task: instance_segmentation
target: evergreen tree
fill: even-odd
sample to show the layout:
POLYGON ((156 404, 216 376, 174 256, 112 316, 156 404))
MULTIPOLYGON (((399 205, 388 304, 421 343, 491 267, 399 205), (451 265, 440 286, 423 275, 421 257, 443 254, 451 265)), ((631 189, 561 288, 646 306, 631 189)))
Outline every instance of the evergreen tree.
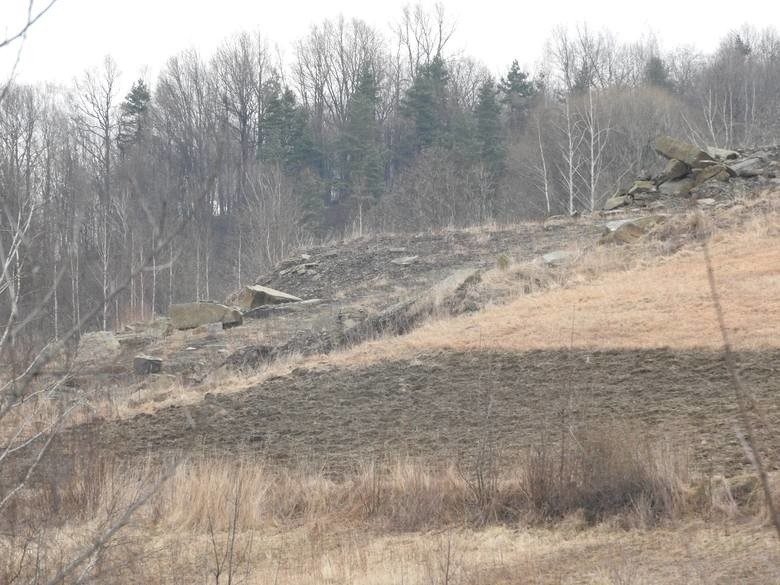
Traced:
POLYGON ((536 86, 529 78, 528 73, 522 71, 517 60, 514 60, 506 77, 502 78, 498 84, 498 88, 502 95, 501 101, 508 109, 509 113, 510 127, 514 130, 520 129, 524 126, 530 106, 530 101, 537 92, 536 86))
POLYGON ((149 90, 143 80, 141 78, 133 84, 131 89, 120 106, 121 115, 120 119, 118 141, 121 150, 124 151, 129 146, 138 142, 142 135, 145 129, 145 123, 148 110, 151 100, 151 95, 149 90))
POLYGON ((667 89, 671 89, 671 83, 669 79, 669 71, 663 59, 657 56, 651 56, 645 65, 643 74, 644 80, 646 84, 667 89))
POLYGON ((501 172, 503 167, 505 154, 504 147, 504 138, 501 121, 501 110, 497 98, 497 90, 493 79, 487 78, 480 87, 476 109, 477 133, 480 149, 480 157, 487 170, 496 178, 501 172))
POLYGON ((262 143, 258 148, 259 156, 262 160, 279 162, 289 172, 296 172, 307 166, 318 167, 319 157, 310 133, 307 114, 304 108, 299 107, 294 93, 288 88, 282 89, 275 80, 269 94, 267 107, 261 122, 262 143))
POLYGON ((340 148, 344 171, 343 175, 344 187, 347 193, 362 197, 378 199, 384 189, 384 149, 381 142, 381 135, 376 116, 379 100, 375 77, 370 70, 364 69, 361 74, 356 91, 350 101, 347 121, 341 137, 340 148))
POLYGON ((404 100, 403 109, 404 116, 412 122, 414 131, 411 142, 413 152, 436 145, 450 147, 448 104, 448 83, 449 77, 445 62, 440 56, 436 56, 429 64, 420 67, 412 85, 407 92, 404 100))

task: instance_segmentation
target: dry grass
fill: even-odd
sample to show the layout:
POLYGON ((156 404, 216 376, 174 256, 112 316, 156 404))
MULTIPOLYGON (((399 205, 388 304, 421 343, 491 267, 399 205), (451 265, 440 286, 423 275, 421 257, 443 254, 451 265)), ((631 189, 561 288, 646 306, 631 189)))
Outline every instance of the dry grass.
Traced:
MULTIPOLYGON (((506 271, 520 276, 521 296, 509 303, 490 307, 476 314, 427 323, 408 335, 369 342, 347 352, 323 358, 320 363, 337 365, 370 363, 382 359, 401 359, 421 352, 443 349, 461 351, 492 348, 515 351, 569 347, 590 348, 720 348, 721 340, 711 302, 702 252, 696 245, 689 246, 672 256, 663 256, 653 244, 633 246, 597 248, 582 255, 581 260, 566 274, 551 275, 536 266, 515 266, 506 271)), ((780 328, 780 216, 773 212, 711 235, 711 252, 728 322, 735 345, 741 349, 775 348, 778 344, 777 332, 780 328)), ((683 231, 699 226, 696 214, 682 219, 675 229, 683 231)), ((668 239, 674 232, 659 235, 668 239)), ((507 277, 493 275, 493 280, 507 277)))
MULTIPOLYGON (((686 471, 663 463, 665 454, 629 435, 626 428, 580 436, 568 449, 567 462, 579 467, 573 483, 560 484, 570 507, 556 511, 557 522, 550 524, 533 498, 548 495, 533 492, 528 479, 538 472, 538 459, 531 458, 517 469, 502 469, 491 506, 504 512, 484 525, 469 471, 454 464, 432 466, 406 459, 365 465, 342 478, 328 478, 315 469, 274 467, 257 460, 208 459, 185 462, 105 552, 95 568, 96 582, 165 584, 202 582, 228 583, 225 569, 218 580, 214 570, 232 541, 235 545, 230 558, 234 582, 293 584, 336 583, 373 584, 610 583, 668 583, 761 582, 776 575, 780 552, 761 522, 747 515, 750 487, 728 516, 713 511, 726 497, 714 489, 682 489, 686 471), (648 500, 671 495, 662 506, 648 500), (702 505, 702 492, 713 505, 702 505)), ((38 513, 23 512, 15 533, 3 527, 0 543, 0 582, 9 582, 27 546, 25 571, 46 573, 108 523, 158 471, 151 465, 129 466, 97 457, 84 459, 72 473, 28 493, 24 505, 38 513)), ((548 478, 559 473, 558 445, 550 445, 546 455, 553 463, 548 478)))

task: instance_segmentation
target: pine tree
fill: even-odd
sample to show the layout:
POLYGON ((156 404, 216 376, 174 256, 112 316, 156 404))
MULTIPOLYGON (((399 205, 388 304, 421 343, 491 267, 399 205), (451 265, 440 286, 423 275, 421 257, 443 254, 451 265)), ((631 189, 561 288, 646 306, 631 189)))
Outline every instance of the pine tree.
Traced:
POLYGON ((288 172, 296 172, 307 166, 318 168, 319 158, 309 128, 306 110, 298 106, 295 94, 288 88, 282 89, 277 82, 273 82, 265 112, 261 122, 262 143, 258 150, 261 160, 280 162, 288 172))
POLYGON ((509 113, 510 127, 514 130, 522 129, 525 123, 530 106, 530 101, 537 92, 536 86, 529 78, 528 73, 522 71, 517 60, 514 60, 506 77, 502 78, 498 84, 498 88, 502 95, 501 101, 508 109, 509 113))
POLYGON ((671 83, 669 79, 669 71, 663 59, 657 56, 650 57, 645 65, 644 72, 644 80, 646 84, 667 89, 671 89, 671 83))
POLYGON ((379 198, 384 189, 384 150, 376 115, 379 98, 374 74, 366 68, 361 74, 356 92, 350 100, 348 118, 341 139, 340 147, 344 170, 343 176, 346 191, 364 197, 379 198))
POLYGON ((131 89, 120 106, 121 115, 120 119, 118 141, 121 150, 123 151, 133 144, 137 143, 141 137, 145 129, 145 123, 148 110, 151 100, 151 93, 143 80, 140 79, 133 84, 131 89))
POLYGON ((418 152, 422 149, 433 146, 450 146, 448 110, 448 83, 449 77, 444 60, 437 55, 429 64, 420 67, 412 85, 407 92, 403 104, 403 115, 413 123, 413 134, 410 140, 413 152, 418 152))
POLYGON ((504 135, 501 122, 501 110, 497 98, 497 90, 493 79, 487 78, 480 87, 476 109, 477 134, 480 148, 480 157, 486 169, 496 178, 502 171, 505 157, 504 142, 504 135))
POLYGON ((487 78, 480 87, 476 112, 477 128, 482 160, 491 170, 498 170, 503 160, 504 153, 503 148, 503 134, 500 116, 501 112, 497 97, 497 91, 493 79, 487 78))

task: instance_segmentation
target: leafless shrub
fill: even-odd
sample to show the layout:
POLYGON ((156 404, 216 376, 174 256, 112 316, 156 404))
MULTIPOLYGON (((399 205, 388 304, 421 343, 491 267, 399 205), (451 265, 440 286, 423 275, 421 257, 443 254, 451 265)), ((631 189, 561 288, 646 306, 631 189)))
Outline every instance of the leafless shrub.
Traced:
POLYGON ((581 509, 589 521, 597 521, 617 512, 640 511, 645 521, 654 521, 664 517, 673 517, 681 511, 685 498, 684 485, 688 478, 685 463, 669 449, 650 444, 626 427, 605 429, 590 429, 573 433, 564 446, 544 441, 532 449, 522 468, 522 482, 530 512, 542 519, 556 519, 581 509))

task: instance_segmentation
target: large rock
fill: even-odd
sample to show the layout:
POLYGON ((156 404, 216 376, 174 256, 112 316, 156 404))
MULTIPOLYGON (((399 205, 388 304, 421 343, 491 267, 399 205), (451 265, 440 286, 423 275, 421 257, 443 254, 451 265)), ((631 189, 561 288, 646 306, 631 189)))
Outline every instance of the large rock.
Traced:
POLYGON ((706 147, 706 151, 710 156, 713 159, 721 161, 732 160, 739 158, 739 153, 735 151, 716 147, 710 146, 706 147))
POLYGON ((618 195, 607 199, 602 208, 606 211, 610 211, 629 204, 632 200, 632 197, 625 195, 618 195))
POLYGON ((707 167, 695 170, 693 178, 696 186, 700 185, 711 179, 720 177, 724 173, 730 175, 728 167, 721 165, 713 165, 707 167))
POLYGON ((659 176, 657 180, 658 184, 682 178, 686 176, 691 170, 689 166, 683 162, 677 159, 669 159, 664 169, 659 176))
POLYGON ((162 359, 157 357, 145 355, 138 355, 134 357, 133 364, 135 374, 140 375, 144 375, 160 373, 162 370, 162 359))
POLYGON ((237 300, 239 307, 244 310, 250 310, 265 305, 273 305, 294 302, 299 302, 303 299, 268 287, 257 285, 251 285, 245 287, 237 300))
POLYGON ((738 162, 731 165, 730 168, 737 176, 744 177, 751 177, 758 176, 762 170, 763 160, 758 157, 752 157, 738 162))
POLYGON ((242 314, 238 309, 217 303, 216 302, 198 302, 175 304, 170 307, 170 316, 173 327, 180 330, 189 329, 212 323, 221 323, 225 328, 242 324, 242 314))
POLYGON ((656 185, 653 181, 647 180, 636 180, 628 192, 628 195, 634 196, 638 194, 649 193, 653 193, 657 191, 656 185))
POLYGON ((688 195, 692 188, 696 186, 695 179, 686 177, 681 179, 665 182, 660 185, 659 189, 664 195, 671 196, 684 196, 688 195))
POLYGON ((653 215, 620 222, 611 229, 609 225, 600 240, 600 244, 625 244, 634 243, 647 233, 654 227, 662 223, 666 220, 666 216, 660 215, 653 215))
POLYGON ((708 161, 712 158, 704 151, 695 146, 680 140, 667 136, 661 136, 656 139, 655 144, 655 150, 667 159, 676 159, 692 167, 700 166, 701 161, 708 161))
POLYGON ((100 361, 109 360, 117 356, 120 352, 120 343, 117 337, 113 332, 105 331, 88 332, 81 336, 78 347, 77 356, 77 360, 81 362, 90 361, 100 361))

